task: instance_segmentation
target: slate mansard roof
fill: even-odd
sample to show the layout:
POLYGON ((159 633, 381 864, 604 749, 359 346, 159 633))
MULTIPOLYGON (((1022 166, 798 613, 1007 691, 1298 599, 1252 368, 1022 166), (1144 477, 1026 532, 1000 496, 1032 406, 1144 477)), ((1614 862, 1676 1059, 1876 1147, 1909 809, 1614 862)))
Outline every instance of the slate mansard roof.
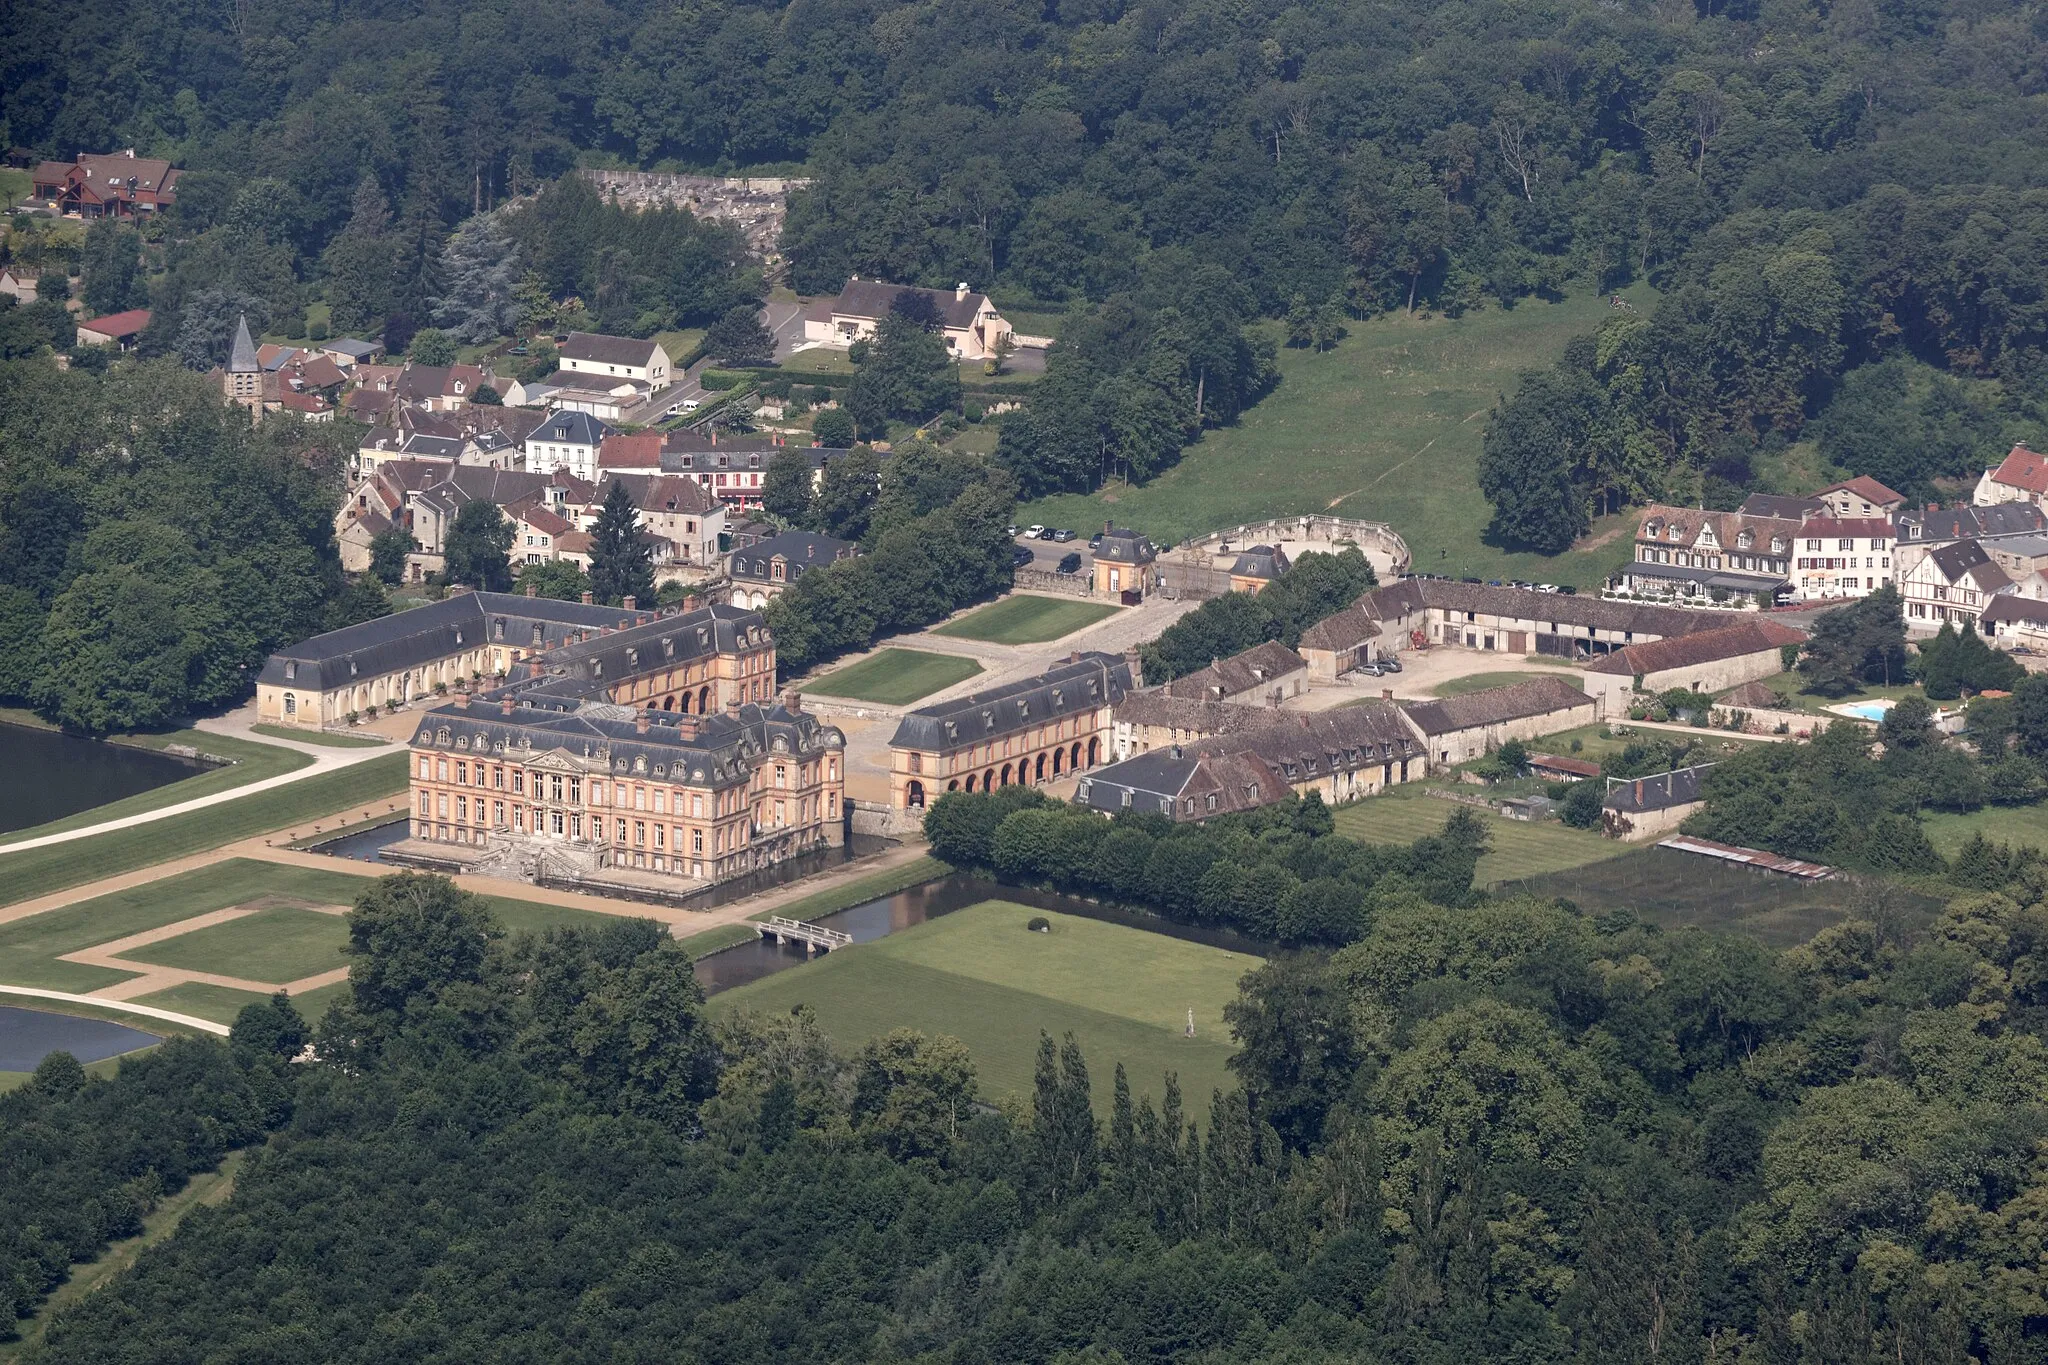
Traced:
POLYGON ((628 707, 587 703, 577 710, 556 710, 483 701, 466 707, 458 704, 439 707, 423 716, 411 742, 412 749, 489 756, 530 763, 540 756, 560 752, 578 769, 712 789, 745 780, 756 760, 780 754, 802 759, 845 748, 843 732, 781 702, 770 706, 748 703, 726 712, 702 716, 636 711, 628 707))
POLYGON ((904 716, 890 742, 891 747, 927 751, 944 751, 1001 737, 1066 716, 1084 713, 1119 701, 1131 688, 1131 670, 1125 658, 1100 652, 1080 653, 1034 677, 919 709, 904 716))
MULTIPOLYGON (((538 655, 512 666, 505 685, 490 694, 492 702, 514 695, 523 705, 570 706, 599 695, 622 680, 654 670, 682 666, 706 657, 768 647, 772 637, 759 613, 716 602, 692 612, 643 619, 638 623, 578 641, 558 641, 538 655)), ((623 614, 618 608, 592 608, 604 613, 607 625, 617 625, 623 614)))
POLYGON ((497 642, 531 649, 537 629, 544 647, 562 644, 573 634, 619 624, 621 609, 499 593, 465 592, 412 609, 321 634, 270 655, 257 682, 322 691, 438 661, 471 646, 497 642))

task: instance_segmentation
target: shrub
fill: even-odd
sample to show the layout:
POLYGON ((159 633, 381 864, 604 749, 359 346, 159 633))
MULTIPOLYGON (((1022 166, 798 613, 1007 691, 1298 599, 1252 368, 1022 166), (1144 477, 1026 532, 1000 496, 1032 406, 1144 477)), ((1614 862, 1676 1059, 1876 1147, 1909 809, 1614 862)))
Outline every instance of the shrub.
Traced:
POLYGON ((1043 916, 1038 916, 1030 919, 1027 924, 1027 930, 1033 932, 1050 933, 1050 922, 1043 916))
POLYGON ((308 328, 307 335, 312 341, 319 342, 328 339, 330 335, 329 327, 326 321, 313 321, 308 328))
POLYGON ((751 375, 746 372, 707 368, 699 376, 700 385, 708 391, 726 391, 735 388, 751 379, 751 375))

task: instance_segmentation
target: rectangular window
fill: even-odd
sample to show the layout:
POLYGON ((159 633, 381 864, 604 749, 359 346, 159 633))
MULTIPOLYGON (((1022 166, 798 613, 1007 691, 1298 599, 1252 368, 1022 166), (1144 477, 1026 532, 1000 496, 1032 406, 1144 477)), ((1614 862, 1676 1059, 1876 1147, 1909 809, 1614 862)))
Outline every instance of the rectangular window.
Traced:
POLYGON ((691 832, 691 852, 700 854, 704 851, 703 830, 694 828, 691 832))
POLYGON ((431 761, 423 754, 419 759, 419 777, 424 780, 431 778, 431 761))
POLYGON ((436 779, 440 781, 446 781, 448 777, 448 767, 447 762, 444 758, 436 760, 436 779))
POLYGON ((644 847, 646 843, 646 821, 634 821, 633 826, 633 841, 636 846, 644 847))
POLYGON ((524 770, 514 768, 511 772, 511 789, 514 794, 524 794, 524 770))
POLYGON ((446 793, 438 793, 437 798, 437 815, 445 820, 448 814, 448 797, 446 793))

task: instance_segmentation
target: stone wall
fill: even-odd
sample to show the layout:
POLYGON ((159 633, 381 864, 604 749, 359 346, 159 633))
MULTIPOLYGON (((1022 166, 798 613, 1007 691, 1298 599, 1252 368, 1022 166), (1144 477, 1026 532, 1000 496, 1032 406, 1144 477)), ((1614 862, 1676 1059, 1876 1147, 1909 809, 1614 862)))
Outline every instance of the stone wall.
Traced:
POLYGON ((1013 585, 1015 589, 1075 597, 1088 598, 1095 596, 1092 575, 1081 573, 1066 575, 1033 568, 1018 568, 1014 574, 1013 585))
POLYGON ((1324 515, 1281 517, 1218 531, 1175 552, 1176 563, 1185 558, 1199 557, 1205 561, 1220 552, 1216 547, 1226 541, 1235 548, 1264 542, 1297 541, 1357 542, 1361 549, 1380 551, 1392 560, 1394 577, 1409 571, 1413 557, 1403 538, 1386 523, 1324 515))

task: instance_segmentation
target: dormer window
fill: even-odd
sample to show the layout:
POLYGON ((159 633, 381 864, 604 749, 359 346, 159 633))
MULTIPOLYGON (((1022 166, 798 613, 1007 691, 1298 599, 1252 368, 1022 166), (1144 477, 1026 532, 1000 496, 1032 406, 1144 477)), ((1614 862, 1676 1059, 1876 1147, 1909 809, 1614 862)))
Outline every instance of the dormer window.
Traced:
POLYGON ((1678 524, 1674 523, 1668 527, 1667 535, 1667 539, 1674 543, 1678 542, 1681 538, 1681 529, 1678 524))
POLYGON ((296 661, 286 660, 284 667, 284 674, 287 681, 296 679, 296 661))

